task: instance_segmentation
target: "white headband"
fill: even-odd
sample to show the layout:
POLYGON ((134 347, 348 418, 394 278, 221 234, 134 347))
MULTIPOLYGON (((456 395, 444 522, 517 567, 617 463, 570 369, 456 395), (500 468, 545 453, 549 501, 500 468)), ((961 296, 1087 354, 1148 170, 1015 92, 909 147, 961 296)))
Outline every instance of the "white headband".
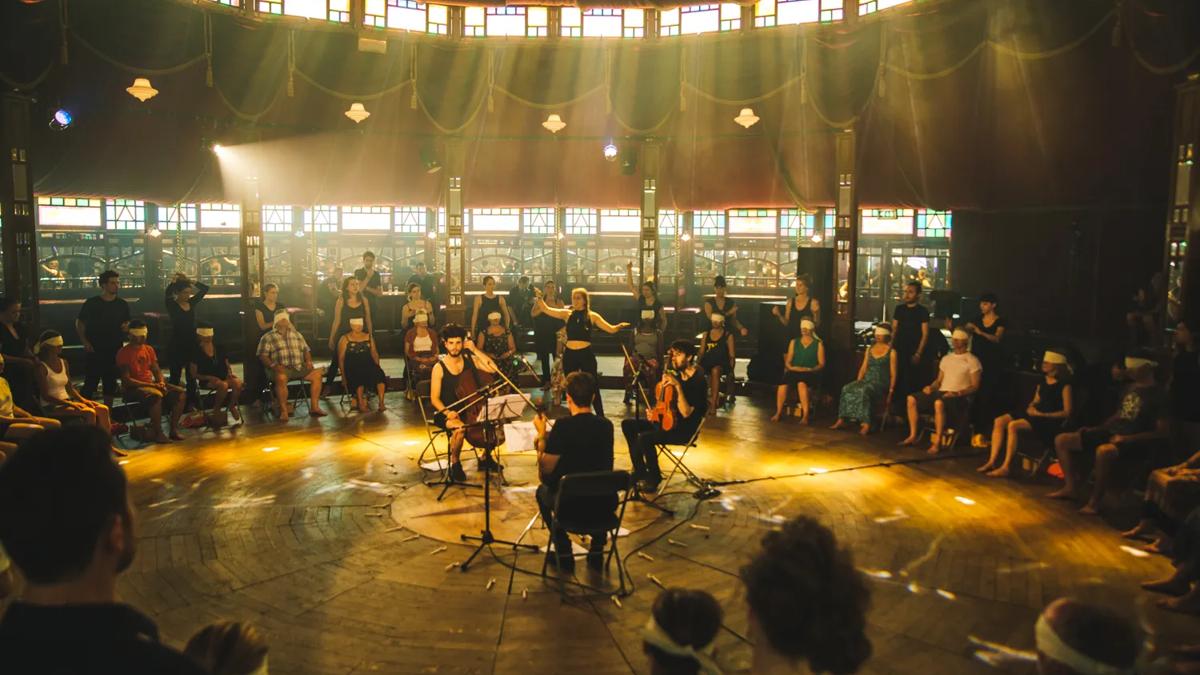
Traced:
POLYGON ((214 329, 210 327, 202 327, 196 329, 197 336, 206 337, 214 337, 215 333, 214 329))
POLYGON ((721 675, 721 671, 712 656, 715 646, 712 642, 707 646, 698 650, 691 646, 678 645, 651 615, 642 630, 642 637, 645 642, 671 656, 690 658, 694 659, 699 665, 700 672, 710 675, 721 675))
POLYGON ((362 328, 366 321, 362 318, 351 318, 348 325, 355 326, 362 328))
POLYGON ((874 334, 877 336, 890 336, 892 333, 890 327, 880 325, 874 326, 874 334))
POLYGON ((1150 359, 1138 357, 1127 357, 1125 359, 1125 368, 1129 370, 1134 370, 1148 365, 1151 366, 1157 366, 1156 362, 1150 359))
POLYGON ((286 311, 282 311, 276 313, 273 318, 273 326, 277 325, 283 321, 289 320, 289 315, 286 311))
POLYGON ((970 340, 970 334, 965 330, 960 328, 956 328, 952 333, 952 339, 957 340, 961 340, 966 341, 970 340))
POLYGON ((1061 353, 1049 350, 1047 350, 1043 357, 1043 362, 1059 365, 1067 365, 1068 363, 1066 356, 1061 353))
POLYGON ((414 315, 414 322, 419 324, 428 323, 428 313, 420 312, 414 315))
POLYGON ((711 316, 710 320, 714 324, 723 324, 725 320, 724 315, 719 313, 714 312, 711 316))
POLYGON ((655 311, 652 309, 643 309, 640 313, 641 319, 652 319, 655 315, 655 311))
POLYGON ((501 313, 497 312, 490 312, 487 316, 488 320, 494 320, 499 321, 502 317, 501 313))
MULTIPOLYGON (((144 337, 148 336, 148 327, 138 327, 136 328, 130 328, 128 331, 129 335, 133 336, 144 337)), ((47 344, 53 344, 55 343, 47 341, 47 344)))
POLYGON ((811 320, 806 318, 801 320, 800 325, 801 328, 815 329, 815 323, 811 320))
POLYGON ((1043 613, 1037 621, 1035 629, 1037 650, 1048 658, 1065 666, 1072 671, 1084 675, 1132 675, 1136 672, 1135 668, 1123 668, 1107 664, 1081 653, 1063 641, 1058 635, 1043 613))

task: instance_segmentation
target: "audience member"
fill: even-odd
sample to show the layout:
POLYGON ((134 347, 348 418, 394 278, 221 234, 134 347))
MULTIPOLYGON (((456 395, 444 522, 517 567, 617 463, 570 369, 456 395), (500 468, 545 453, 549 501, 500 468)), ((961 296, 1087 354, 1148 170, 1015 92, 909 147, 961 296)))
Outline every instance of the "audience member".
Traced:
POLYGON ((31 350, 25 328, 21 323, 20 318, 22 307, 20 300, 16 298, 5 297, 0 299, 0 354, 6 359, 5 378, 9 382, 13 399, 17 405, 35 415, 42 414, 36 383, 36 357, 31 350))
POLYGON ((849 550, 839 547, 832 532, 812 518, 801 516, 784 523, 781 530, 767 533, 762 540, 762 548, 741 571, 749 609, 749 637, 754 646, 751 672, 759 674, 793 672, 828 672, 840 675, 856 672, 871 655, 871 644, 866 634, 866 614, 870 601, 870 593, 862 574, 856 568, 849 550))
POLYGON ((74 420, 96 427, 108 438, 111 434, 111 418, 109 406, 84 398, 75 388, 71 380, 67 361, 61 357, 64 342, 61 334, 53 330, 47 330, 42 333, 33 350, 38 359, 38 367, 35 372, 43 412, 45 416, 64 422, 74 420))
POLYGON ((265 640, 252 624, 242 622, 222 621, 204 627, 190 638, 183 653, 212 675, 268 675, 268 647, 265 640))
POLYGON ((4 375, 0 380, 0 438, 13 442, 17 442, 45 429, 52 428, 58 428, 61 424, 58 419, 36 416, 17 405, 10 389, 7 379, 7 359, 0 353, 0 375, 4 375))
POLYGON ((1183 463, 1154 470, 1147 479, 1141 518, 1135 527, 1123 533, 1124 537, 1133 539, 1146 537, 1158 531, 1159 535, 1145 550, 1158 553, 1170 553, 1173 549, 1173 541, 1180 523, 1191 511, 1200 506, 1200 450, 1183 463))
POLYGON ((709 317, 710 327, 703 335, 701 340, 699 366, 707 374, 709 385, 709 394, 708 415, 715 415, 720 401, 720 388, 723 374, 732 382, 734 378, 734 366, 736 361, 735 340, 734 335, 725 327, 725 315, 714 311, 709 317))
POLYGON ((86 352, 84 383, 81 392, 84 398, 94 399, 99 383, 103 383, 105 404, 111 407, 118 387, 117 382, 119 374, 115 361, 116 355, 125 342, 125 335, 131 316, 128 303, 117 295, 120 287, 119 274, 111 269, 99 274, 98 283, 102 293, 85 301, 75 322, 75 327, 86 352))
POLYGON ((724 317, 729 329, 737 332, 744 337, 748 335, 748 330, 740 321, 737 316, 738 308, 736 301, 731 298, 727 297, 727 283, 724 275, 717 275, 714 279, 713 285, 714 289, 714 296, 704 301, 703 310, 706 317, 710 319, 714 313, 719 313, 724 317))
MULTIPOLYGON (((254 304, 254 311, 255 323, 257 328, 256 339, 260 340, 262 336, 271 329, 273 316, 282 308, 278 300, 279 292, 279 287, 273 283, 268 283, 263 288, 262 296, 254 304)), ((254 386, 261 386, 266 384, 268 380, 260 362, 256 359, 245 359, 243 365, 243 373, 247 381, 254 386)))
POLYGON ((1163 272, 1156 272, 1147 285, 1139 286, 1133 295, 1129 312, 1125 314, 1130 346, 1135 348, 1157 341, 1159 315, 1163 312, 1167 298, 1163 272))
MULTIPOLYGON (((595 380, 590 374, 576 371, 567 377, 567 403, 571 417, 557 419, 548 433, 545 414, 536 415, 534 422, 536 432, 535 445, 541 482, 536 495, 543 522, 549 524, 555 516, 588 522, 601 522, 606 514, 612 514, 617 505, 616 495, 580 497, 559 502, 559 514, 553 512, 562 479, 573 474, 613 470, 614 452, 614 430, 610 420, 592 413, 591 402, 597 389, 595 380)), ((574 571, 574 559, 572 545, 566 532, 557 528, 551 535, 555 555, 547 548, 547 559, 555 562, 561 571, 574 571)), ((603 555, 608 533, 600 529, 591 533, 587 563, 589 568, 598 571, 603 568, 603 555)))
POLYGON ((903 403, 910 394, 918 391, 929 381, 925 362, 926 352, 930 338, 930 318, 929 311, 919 303, 923 285, 914 281, 906 283, 903 293, 903 303, 894 307, 892 323, 893 345, 897 352, 897 373, 896 392, 903 403))
MULTIPOLYGON (((557 332, 565 326, 564 321, 543 311, 537 302, 534 302, 531 309, 531 315, 534 326, 535 336, 535 347, 542 372, 542 385, 544 389, 550 386, 552 361, 552 357, 557 357, 560 352, 557 343, 557 332)), ((556 283, 552 280, 547 280, 544 285, 544 290, 542 297, 543 304, 552 309, 562 309, 564 305, 558 294, 556 283)))
MULTIPOLYGON (((1031 402, 1023 412, 1004 414, 994 419, 991 442, 991 451, 988 461, 976 470, 992 477, 1004 477, 1009 475, 1018 445, 1019 433, 1031 432, 1048 447, 1052 447, 1056 436, 1061 433, 1073 414, 1073 388, 1069 379, 1070 369, 1066 355, 1048 349, 1044 354, 1041 366, 1043 381, 1038 384, 1031 402), (998 464, 1000 449, 1005 443, 1007 433, 1006 453, 1003 462, 998 464)), ((985 364, 984 373, 988 370, 985 364)))
POLYGON ((410 285, 414 283, 418 284, 421 288, 421 297, 430 302, 434 302, 436 298, 435 293, 435 281, 432 275, 427 272, 425 263, 422 261, 418 261, 415 266, 415 272, 408 278, 407 283, 410 285))
POLYGON ((982 366, 977 358, 968 351, 970 336, 964 329, 956 329, 952 334, 952 352, 941 359, 938 374, 934 382, 926 386, 918 393, 909 395, 906 400, 909 435, 901 442, 900 446, 910 446, 917 443, 919 414, 933 412, 935 420, 935 430, 927 453, 934 455, 939 453, 948 418, 958 425, 965 425, 972 397, 980 386, 982 366))
POLYGON ((994 293, 986 292, 979 297, 980 314, 963 326, 966 331, 972 335, 971 351, 980 361, 982 368, 981 381, 972 409, 972 421, 975 431, 973 443, 976 447, 988 447, 983 432, 1003 410, 1004 402, 1000 394, 1006 372, 1002 343, 1006 329, 1006 320, 997 313, 998 299, 994 293))
POLYGON ((860 423, 860 434, 865 435, 870 432, 872 412, 878 400, 884 400, 884 415, 889 407, 897 378, 898 361, 895 350, 891 345, 891 328, 884 323, 874 327, 875 342, 865 352, 856 380, 843 386, 840 396, 838 417, 831 429, 842 429, 848 421, 860 423))
POLYGON ((648 620, 642 630, 643 648, 651 663, 651 675, 719 675, 721 671, 715 660, 715 639, 721 627, 722 610, 715 598, 706 591, 677 588, 669 588, 660 593, 655 600, 648 620))
POLYGON ((1186 321, 1177 324, 1174 338, 1175 352, 1172 364, 1172 373, 1169 388, 1170 416, 1172 421, 1174 445, 1180 456, 1188 454, 1200 448, 1200 352, 1197 348, 1195 330, 1186 321))
MULTIPOLYGON (((324 318, 328 320, 328 324, 325 324, 331 334, 337 331, 337 324, 333 323, 336 303, 342 296, 342 286, 345 275, 343 269, 336 266, 323 280, 319 286, 317 298, 318 308, 324 318)), ((268 323, 273 325, 273 317, 278 312, 277 311, 265 316, 268 323)), ((272 328, 270 324, 264 333, 272 328)))
POLYGON ((257 350, 257 356, 262 361, 274 384, 280 422, 287 422, 291 413, 288 402, 288 383, 292 380, 308 381, 310 388, 309 416, 322 417, 328 414, 320 408, 319 398, 321 393, 323 369, 314 366, 310 349, 300 332, 293 327, 287 312, 279 312, 274 316, 273 329, 261 337, 257 350))
POLYGON ((653 281, 649 279, 645 280, 639 287, 635 287, 633 279, 633 263, 629 261, 626 265, 626 282, 631 294, 636 302, 637 320, 636 325, 640 326, 644 323, 652 324, 655 330, 665 334, 667 326, 667 319, 664 306, 657 295, 657 289, 653 281))
POLYGON ((70 427, 46 431, 26 441, 0 468, 0 541, 27 584, 20 600, 10 606, 0 621, 0 648, 6 673, 118 673, 129 675, 199 674, 206 672, 177 651, 159 643, 157 627, 150 618, 116 599, 116 577, 130 566, 135 557, 136 533, 124 472, 111 458, 108 438, 93 427, 70 427))
MULTIPOLYGON (((404 349, 406 360, 406 370, 409 380, 413 383, 421 382, 430 378, 432 367, 438 361, 439 347, 439 337, 436 331, 429 327, 429 315, 423 312, 418 312, 413 319, 413 327, 406 332, 404 339, 404 349)), ((407 390, 408 399, 412 399, 414 395, 413 388, 407 390)))
POLYGON ((1056 453, 1064 475, 1064 486, 1047 496, 1054 498, 1068 499, 1074 497, 1076 485, 1073 453, 1080 451, 1095 458, 1093 473, 1094 485, 1088 501, 1079 511, 1085 514, 1097 514, 1104 494, 1111 480, 1115 463, 1123 454, 1139 455, 1149 451, 1168 436, 1167 410, 1155 377, 1156 363, 1147 357, 1125 357, 1125 372, 1132 381, 1124 390, 1116 411, 1101 426, 1081 428, 1078 432, 1059 434, 1055 440, 1056 453))
POLYGON ((401 310, 401 324, 404 330, 412 329, 415 316, 419 313, 424 313, 427 318, 427 324, 431 324, 434 316, 434 309, 432 303, 423 296, 422 286, 414 282, 409 284, 407 291, 407 301, 401 310))
POLYGON ((372 334, 364 331, 364 320, 360 318, 350 319, 350 331, 340 338, 337 349, 337 359, 343 375, 343 382, 346 393, 354 397, 359 412, 364 413, 369 411, 365 393, 373 388, 377 397, 377 410, 382 413, 386 408, 385 397, 388 378, 381 367, 379 355, 372 334))
POLYGON ((810 296, 811 280, 806 274, 800 274, 796 277, 793 297, 782 312, 776 307, 772 307, 772 313, 786 329, 786 334, 791 338, 800 335, 800 322, 806 318, 818 325, 820 324, 821 308, 820 302, 810 296))
POLYGON ((196 344, 196 327, 195 308, 203 299, 210 288, 205 284, 191 281, 182 273, 177 273, 166 289, 166 308, 171 320, 171 336, 167 346, 167 354, 170 365, 169 384, 179 385, 183 373, 187 372, 187 397, 190 403, 196 403, 198 396, 195 380, 190 373, 188 365, 192 360, 196 344))
POLYGON ((794 386, 797 391, 802 420, 800 424, 809 425, 811 405, 810 389, 819 385, 826 362, 824 343, 816 335, 814 322, 807 318, 800 321, 798 334, 790 341, 785 355, 783 381, 777 386, 776 411, 771 420, 777 422, 781 420, 787 400, 789 390, 794 386))
POLYGON ((528 276, 521 276, 517 284, 511 287, 506 300, 510 314, 509 326, 526 329, 531 323, 531 309, 533 293, 530 287, 530 280, 528 276))
POLYGON ((1162 600, 1157 604, 1164 609, 1189 614, 1200 615, 1200 506, 1193 509, 1183 521, 1176 535, 1171 556, 1175 568, 1171 575, 1163 579, 1142 584, 1142 588, 1149 591, 1167 594, 1175 597, 1162 600))
POLYGON ((123 382, 123 400, 128 403, 140 402, 144 405, 150 418, 150 430, 154 435, 153 442, 162 443, 184 440, 178 432, 179 421, 184 407, 184 389, 167 382, 163 377, 154 348, 147 344, 148 330, 144 322, 135 319, 129 323, 129 343, 118 351, 115 358, 123 382), (164 403, 169 409, 169 437, 162 434, 162 415, 164 403))
POLYGON ((517 377, 518 371, 516 356, 517 350, 513 334, 502 322, 502 315, 498 312, 491 312, 487 317, 488 324, 474 339, 477 349, 487 354, 498 367, 501 373, 511 380, 517 377))
POLYGON ((489 274, 483 278, 483 293, 475 297, 470 326, 473 333, 470 337, 473 339, 486 329, 489 315, 496 312, 501 313, 501 321, 507 328, 511 317, 505 298, 495 294, 496 279, 489 274))
POLYGON ((351 331, 350 324, 355 319, 363 320, 366 332, 373 335, 374 331, 370 302, 367 297, 361 280, 356 277, 348 277, 343 281, 341 294, 335 303, 332 328, 328 342, 328 348, 334 357, 325 374, 325 383, 331 387, 340 370, 337 355, 337 346, 342 336, 351 331))
POLYGON ((199 322, 196 329, 196 344, 189 369, 191 377, 201 385, 213 391, 213 404, 209 412, 210 424, 220 416, 223 420, 222 408, 227 405, 227 412, 237 422, 241 422, 241 415, 239 405, 243 382, 233 373, 226 353, 216 345, 214 339, 215 331, 212 325, 206 322, 199 322))
POLYGON ((1113 675, 1137 672, 1137 664, 1141 653, 1142 637, 1136 625, 1127 618, 1109 610, 1068 598, 1061 598, 1049 604, 1038 618, 1035 629, 1038 672, 1043 675, 1113 675))
MULTIPOLYGON (((374 253, 368 250, 363 253, 362 258, 362 267, 355 270, 353 277, 361 282, 361 289, 364 294, 377 297, 382 296, 382 281, 379 273, 375 266, 376 262, 376 257, 374 253)), ((345 288, 343 285, 343 298, 345 288)))

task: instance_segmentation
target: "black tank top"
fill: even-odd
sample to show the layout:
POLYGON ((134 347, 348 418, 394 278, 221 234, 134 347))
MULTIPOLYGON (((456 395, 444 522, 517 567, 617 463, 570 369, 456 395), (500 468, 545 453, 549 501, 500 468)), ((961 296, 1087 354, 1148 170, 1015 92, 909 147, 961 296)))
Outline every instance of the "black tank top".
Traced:
POLYGON ((448 405, 456 401, 458 398, 457 392, 459 381, 468 368, 472 368, 473 366, 469 355, 463 354, 463 370, 456 374, 451 373, 447 367, 444 361, 439 361, 438 366, 443 370, 443 375, 439 397, 443 405, 448 405))
POLYGON ((1043 381, 1039 386, 1038 392, 1039 398, 1038 404, 1036 408, 1039 412, 1048 413, 1060 412, 1064 410, 1063 397, 1063 390, 1067 382, 1060 378, 1059 380, 1052 384, 1043 381))
POLYGON ((591 332, 592 326, 588 310, 573 310, 566 323, 567 340, 587 341, 591 342, 591 332))
POLYGON ((790 301, 791 312, 788 322, 788 329, 789 337, 794 337, 800 335, 800 327, 801 321, 806 318, 813 320, 814 316, 811 308, 812 302, 811 294, 808 300, 803 308, 797 310, 795 306, 795 295, 790 301))
MULTIPOLYGON (((487 315, 493 312, 498 312, 502 314, 501 309, 499 296, 494 296, 490 298, 485 294, 480 296, 480 305, 475 327, 475 332, 477 333, 487 326, 489 322, 487 315)), ((501 322, 503 325, 503 317, 501 322)))

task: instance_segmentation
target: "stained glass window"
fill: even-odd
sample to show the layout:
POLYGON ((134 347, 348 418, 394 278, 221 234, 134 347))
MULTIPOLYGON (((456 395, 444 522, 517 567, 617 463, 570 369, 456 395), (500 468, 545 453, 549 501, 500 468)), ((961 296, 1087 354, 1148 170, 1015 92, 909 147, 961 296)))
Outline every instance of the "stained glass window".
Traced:
POLYGON ((394 210, 394 229, 396 233, 413 234, 425 234, 427 230, 427 210, 423 207, 396 207, 394 210))
POLYGON ((840 9, 842 0, 759 0, 755 5, 755 27, 762 27, 809 23, 834 20, 830 18, 823 18, 823 11, 829 13, 836 9, 840 9))
POLYGON ((673 8, 671 9, 661 10, 659 14, 659 35, 663 37, 678 36, 680 33, 680 12, 679 8, 673 8))
POLYGON ((336 232, 338 228, 339 215, 337 206, 323 205, 319 205, 304 210, 304 231, 309 232, 336 232))
POLYGON ((392 227, 392 208, 388 206, 348 206, 342 208, 341 228, 343 232, 353 232, 390 231, 392 227))
MULTIPOLYGON (((427 19, 428 6, 424 3, 413 0, 366 0, 364 19, 365 25, 383 28, 388 28, 419 32, 426 32, 430 26, 427 19)), ((439 32, 433 29, 428 32, 439 32)))
POLYGON ((100 228, 103 222, 102 200, 98 199, 66 197, 38 197, 38 214, 37 223, 39 227, 100 228))
POLYGON ((110 230, 135 231, 139 232, 144 230, 145 222, 145 206, 144 201, 124 199, 114 199, 106 201, 106 228, 110 230))
POLYGON ((548 28, 548 15, 545 8, 529 8, 518 6, 497 6, 493 7, 467 6, 464 15, 464 35, 471 37, 496 36, 525 37, 545 36, 548 28), (530 12, 529 9, 537 9, 537 12, 530 12))
POLYGON ((820 5, 820 22, 826 22, 839 21, 844 18, 844 10, 842 0, 821 0, 820 5))
POLYGON ((213 3, 232 7, 241 7, 241 0, 206 0, 213 3))
POLYGON ((429 4, 427 14, 427 23, 425 31, 432 34, 447 35, 449 19, 448 20, 449 9, 447 5, 429 4))
POLYGON ((660 14, 660 36, 670 36, 685 34, 698 34, 711 32, 735 30, 741 28, 741 11, 739 5, 732 3, 706 4, 686 6, 669 10, 663 10, 660 14))
POLYGON ((658 227, 658 233, 660 237, 673 237, 678 231, 678 220, 677 213, 673 210, 659 210, 658 215, 659 224, 658 227))
POLYGON ((780 234, 783 239, 794 240, 811 235, 815 227, 816 214, 797 209, 785 209, 780 211, 780 234))
POLYGON ((239 204, 216 203, 199 204, 199 225, 202 230, 239 230, 241 225, 241 208, 239 204))
POLYGON ((728 212, 728 234, 732 237, 754 238, 775 238, 778 228, 778 211, 771 209, 733 209, 728 212))
POLYGON ((565 37, 622 37, 633 38, 644 37, 644 10, 640 9, 595 8, 583 10, 573 7, 564 7, 561 11, 561 35, 565 37))
POLYGON ((938 238, 950 238, 952 227, 952 213, 948 211, 938 211, 923 209, 918 209, 916 213, 917 237, 938 238))
POLYGON ((636 209, 601 209, 600 215, 599 229, 602 234, 640 234, 640 212, 636 209))
POLYGON ((524 225, 524 233, 531 235, 552 236, 555 232, 555 208, 526 208, 523 213, 524 225))
POLYGON ((258 12, 284 15, 345 23, 350 21, 350 0, 258 0, 258 12))
POLYGON ((520 209, 512 208, 485 208, 468 210, 472 232, 520 232, 520 209))
POLYGON ((914 209, 862 209, 860 225, 862 235, 913 235, 914 209))
POLYGON ((695 211, 693 215, 693 231, 696 236, 703 237, 718 237, 725 235, 725 225, 726 215, 724 211, 695 211))
POLYGON ((292 232, 292 207, 285 205, 264 205, 262 208, 262 219, 263 231, 266 233, 288 233, 292 232))
POLYGON ((593 235, 597 233, 596 211, 593 209, 579 208, 567 208, 566 213, 565 232, 569 235, 593 235))
POLYGON ((163 232, 184 231, 196 231, 198 222, 198 210, 196 204, 179 204, 179 205, 160 207, 158 211, 158 229, 163 232))
POLYGON ((525 35, 528 37, 547 37, 549 28, 549 10, 545 7, 525 7, 526 15, 526 30, 525 35))
POLYGON ((910 2, 912 0, 859 0, 858 5, 858 13, 860 16, 884 10, 910 2))

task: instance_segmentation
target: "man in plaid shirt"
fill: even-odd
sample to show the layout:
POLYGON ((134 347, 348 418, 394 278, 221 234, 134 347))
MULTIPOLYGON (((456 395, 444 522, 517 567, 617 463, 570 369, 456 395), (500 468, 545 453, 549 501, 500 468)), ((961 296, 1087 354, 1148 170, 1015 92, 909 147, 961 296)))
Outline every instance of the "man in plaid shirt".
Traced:
POLYGON ((283 423, 288 421, 290 412, 288 408, 288 382, 292 380, 304 380, 309 382, 310 388, 309 416, 320 417, 327 415, 320 407, 319 400, 321 392, 324 369, 314 367, 310 349, 300 332, 293 327, 285 310, 274 314, 273 329, 262 336, 256 353, 273 380, 279 411, 279 418, 283 423))

